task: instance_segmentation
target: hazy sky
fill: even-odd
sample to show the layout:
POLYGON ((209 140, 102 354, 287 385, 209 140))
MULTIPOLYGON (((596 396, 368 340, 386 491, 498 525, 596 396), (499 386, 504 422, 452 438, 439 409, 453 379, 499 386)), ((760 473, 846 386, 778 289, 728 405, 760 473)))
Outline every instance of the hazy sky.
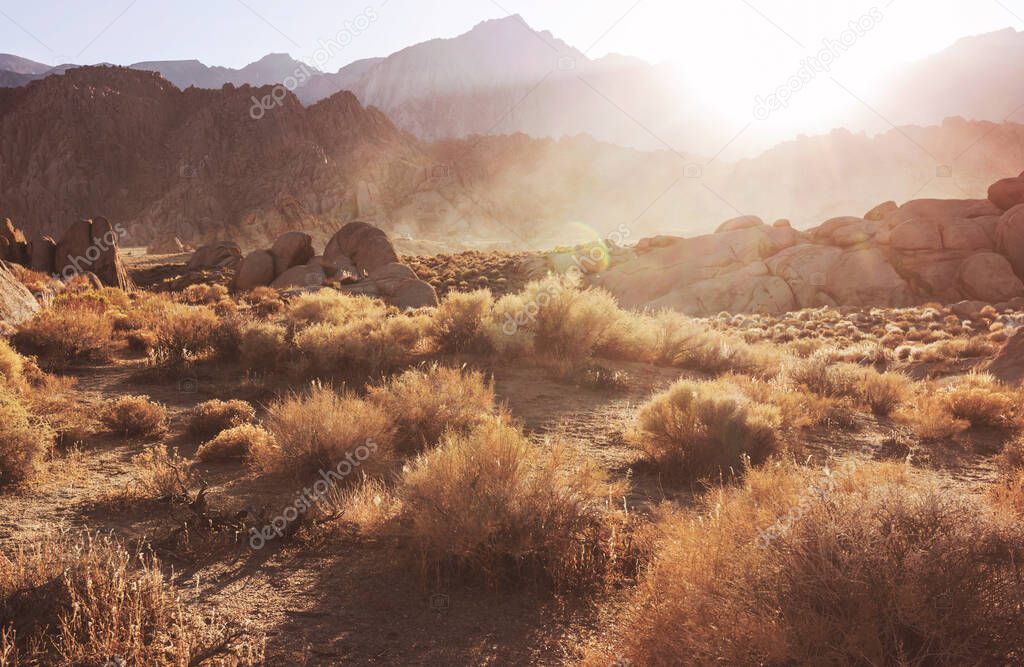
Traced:
MULTIPOLYGON (((130 64, 137 61, 196 58, 209 65, 242 66, 270 52, 285 52, 309 62, 321 39, 327 40, 359 21, 365 28, 323 68, 332 71, 356 59, 387 54, 430 38, 456 36, 483 20, 519 13, 533 28, 547 31, 595 57, 614 52, 637 56, 653 62, 672 61, 713 105, 740 118, 749 117, 755 95, 770 93, 798 70, 802 59, 820 52, 826 40, 838 40, 851 23, 873 16, 852 46, 842 51, 831 72, 858 93, 870 90, 874 82, 892 67, 941 49, 960 37, 1010 27, 1024 30, 1024 0, 826 0, 447 0, 441 3, 418 0, 156 0, 24 1, 0 0, 0 49, 49 64, 65 62, 130 64), (368 25, 359 16, 376 17, 368 25)), ((841 99, 834 86, 815 83, 788 112, 787 122, 803 126, 830 102, 841 99)))

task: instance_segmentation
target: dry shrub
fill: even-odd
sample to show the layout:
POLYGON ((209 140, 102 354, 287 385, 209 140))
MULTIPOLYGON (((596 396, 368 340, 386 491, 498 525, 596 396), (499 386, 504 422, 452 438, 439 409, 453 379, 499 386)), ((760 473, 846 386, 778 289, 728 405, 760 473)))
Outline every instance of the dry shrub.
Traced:
POLYGON ((19 387, 23 385, 24 381, 24 360, 18 352, 12 348, 5 338, 0 338, 0 387, 19 387))
POLYGON ((137 396, 127 395, 110 401, 103 411, 100 418, 103 424, 114 433, 129 437, 144 437, 155 436, 163 433, 166 427, 166 408, 144 396, 137 396))
POLYGON ((981 336, 975 336, 967 338, 957 338, 942 340, 926 345, 919 350, 918 357, 922 362, 940 362, 991 356, 998 350, 1000 345, 981 336))
POLYGON ((0 385, 0 488, 32 481, 41 470, 45 459, 52 447, 55 437, 54 431, 46 424, 33 417, 18 398, 9 390, 0 385))
POLYGON ((806 359, 796 360, 785 369, 789 380, 820 396, 852 399, 864 405, 877 415, 886 416, 890 414, 908 398, 911 390, 911 380, 899 373, 881 373, 870 367, 865 368, 852 363, 835 361, 837 351, 827 348, 818 351, 806 359))
POLYGON ((638 426, 630 438, 635 446, 643 450, 655 461, 673 471, 689 476, 711 475, 731 469, 739 471, 745 456, 755 463, 761 463, 780 448, 781 443, 778 431, 781 426, 780 412, 777 407, 754 402, 735 384, 727 381, 696 382, 688 380, 680 380, 642 406, 638 414, 638 426))
POLYGON ((157 357, 172 363, 194 359, 212 353, 220 347, 223 333, 221 319, 213 310, 205 306, 193 306, 172 303, 167 306, 153 329, 157 340, 155 350, 157 357))
POLYGON ((296 333, 293 343, 306 364, 309 371, 314 374, 329 374, 346 370, 356 370, 373 373, 381 372, 410 364, 419 355, 427 351, 424 345, 431 319, 424 315, 395 314, 387 317, 355 317, 343 325, 329 324, 314 324, 296 333))
POLYGON ((1018 429, 1018 411, 1022 396, 1020 391, 1009 387, 987 374, 971 374, 957 378, 942 390, 941 395, 952 416, 968 422, 974 427, 978 426, 1011 429, 1018 429))
POLYGON ((249 370, 270 371, 277 370, 288 356, 290 348, 286 340, 286 331, 284 327, 270 322, 251 322, 244 325, 241 332, 239 351, 241 364, 249 370))
POLYGON ((177 449, 169 450, 166 446, 156 445, 133 457, 132 462, 136 470, 136 486, 139 493, 145 498, 166 498, 179 497, 187 493, 193 484, 194 480, 190 461, 180 456, 177 449))
POLYGON ((490 291, 485 289, 467 293, 453 291, 447 295, 434 312, 431 333, 436 339, 441 350, 451 352, 486 351, 489 346, 486 334, 487 319, 490 315, 493 299, 490 291))
POLYGON ((396 311, 379 300, 363 295, 350 295, 331 290, 321 290, 316 292, 303 294, 289 302, 286 318, 292 329, 296 330, 317 324, 327 324, 342 325, 354 319, 371 320, 381 320, 396 311))
POLYGON ((748 473, 742 488, 720 488, 707 496, 701 516, 670 515, 662 521, 663 535, 651 567, 620 620, 615 655, 593 653, 585 663, 598 666, 613 657, 639 665, 717 664, 841 664, 910 665, 1007 664, 1019 656, 1024 607, 1020 606, 1021 575, 1017 564, 1024 553, 1023 532, 978 499, 902 464, 865 463, 841 466, 838 474, 817 476, 793 465, 777 465, 748 473))
POLYGON ((212 439, 201 445, 196 454, 197 459, 204 462, 214 462, 247 459, 252 451, 266 451, 272 447, 272 436, 264 429, 258 426, 250 424, 243 424, 223 430, 212 439))
POLYGON ((315 511, 327 516, 337 517, 347 524, 354 525, 362 532, 369 533, 381 530, 400 515, 402 507, 401 500, 394 490, 381 480, 363 477, 355 485, 341 488, 331 485, 323 499, 315 506, 315 511))
POLYGON ((768 344, 751 344, 732 336, 713 331, 695 320, 677 314, 665 312, 655 316, 652 324, 655 358, 658 362, 711 374, 719 374, 732 372, 766 378, 774 377, 779 371, 785 356, 780 350, 768 344))
POLYGON ((610 504, 623 489, 610 486, 602 469, 561 444, 551 444, 544 449, 529 442, 519 431, 493 417, 467 434, 449 434, 439 447, 420 456, 404 475, 401 489, 404 523, 427 568, 479 575, 490 584, 523 574, 541 575, 558 586, 575 584, 601 576, 615 556, 610 504))
POLYGON ((368 399, 381 408, 395 426, 395 448, 402 453, 413 453, 436 444, 448 429, 465 432, 494 412, 494 390, 480 371, 466 371, 434 365, 425 370, 409 370, 379 386, 370 388, 368 399))
POLYGON ((114 656, 120 664, 178 667, 195 664, 252 665, 263 663, 263 639, 258 633, 230 627, 216 618, 206 618, 186 605, 164 575, 156 558, 148 552, 130 552, 113 538, 87 535, 78 540, 62 533, 17 545, 9 558, 0 554, 0 656, 5 664, 94 665, 112 664, 114 656))
POLYGON ((392 461, 393 427, 388 415, 377 405, 315 383, 307 394, 293 396, 271 405, 266 421, 273 438, 273 443, 250 450, 250 458, 255 469, 263 471, 288 471, 303 475, 333 468, 345 460, 360 472, 371 475, 388 469, 392 461), (358 465, 352 461, 352 457, 356 457, 358 465))
POLYGON ((59 365, 76 361, 104 361, 111 357, 114 332, 113 318, 103 305, 82 300, 57 302, 52 306, 44 309, 18 327, 14 340, 20 349, 46 358, 48 362, 59 365))
POLYGON ((1019 435, 1005 444, 1001 453, 998 458, 998 462, 1003 469, 1010 471, 1018 469, 1024 469, 1024 437, 1019 435))
POLYGON ((233 400, 225 401, 214 399, 202 403, 194 407, 191 416, 188 429, 191 434, 198 437, 209 437, 227 429, 253 422, 255 418, 255 409, 248 402, 241 400, 233 400))
POLYGON ((182 300, 186 303, 196 305, 210 305, 215 304, 227 297, 229 293, 227 288, 223 285, 217 284, 194 284, 187 287, 182 293, 182 300))

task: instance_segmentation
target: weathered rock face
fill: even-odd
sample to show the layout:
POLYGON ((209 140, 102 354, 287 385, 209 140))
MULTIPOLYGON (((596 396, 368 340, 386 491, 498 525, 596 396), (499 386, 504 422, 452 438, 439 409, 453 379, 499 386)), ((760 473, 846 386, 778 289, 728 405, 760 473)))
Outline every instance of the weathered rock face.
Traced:
POLYGON ((0 323, 12 326, 16 326, 38 312, 40 305, 29 290, 20 282, 16 278, 4 263, 0 261, 0 323))
POLYGON ((274 257, 275 267, 275 273, 279 276, 291 268, 306 264, 315 254, 312 244, 312 237, 308 234, 298 231, 285 233, 276 239, 270 251, 274 257))
POLYGON ((197 270, 235 267, 242 259, 242 253, 238 244, 230 241, 219 241, 199 248, 192 256, 187 265, 187 269, 192 271, 197 270))
POLYGON ((1008 260, 1003 256, 993 252, 983 252, 971 256, 963 262, 960 268, 959 282, 964 292, 969 298, 993 303, 1004 301, 1024 295, 1024 284, 1017 276, 1008 260))
POLYGON ((273 280, 270 286, 278 290, 291 289, 301 289, 321 287, 327 279, 324 270, 319 262, 291 267, 273 280))
POLYGON ((896 211, 899 207, 895 201, 886 201, 876 206, 864 215, 864 220, 875 221, 883 221, 887 216, 896 211))
POLYGON ((130 290, 135 288, 120 257, 118 247, 119 231, 116 231, 106 218, 98 217, 89 220, 83 220, 70 225, 56 244, 55 253, 54 272, 60 277, 66 280, 78 275, 93 273, 107 286, 130 290))
POLYGON ((41 236, 34 239, 30 244, 30 261, 29 266, 32 270, 48 274, 52 274, 56 272, 55 261, 56 263, 56 242, 50 236, 41 236))
POLYGON ((268 250, 257 250, 247 255, 238 266, 233 285, 237 291, 246 291, 269 285, 275 279, 274 258, 268 250))
POLYGON ((1017 276, 1024 276, 1024 204, 1020 204, 1008 210, 1000 217, 996 226, 995 238, 996 242, 996 250, 1008 258, 1017 276))
POLYGON ((1024 382, 1024 328, 1018 328, 1016 332, 1009 338, 1004 347, 989 364, 986 370, 1002 382, 1016 384, 1024 382))
POLYGON ((361 273, 367 273, 387 264, 400 261, 391 242, 382 230, 365 222, 355 221, 345 225, 332 237, 324 251, 324 258, 335 259, 341 256, 349 258, 361 273))
POLYGON ((758 216, 749 215, 735 218, 722 223, 714 232, 717 233, 740 230, 765 225, 764 221, 758 216))
POLYGON ((785 249, 769 258, 765 262, 771 274, 785 281, 792 291, 798 308, 809 308, 835 304, 834 298, 827 294, 827 279, 832 267, 843 253, 842 248, 813 244, 802 244, 785 249))
POLYGON ((992 185, 989 189, 988 194, 988 198, 991 202, 1004 211, 1024 203, 1024 178, 1016 177, 1001 180, 992 185))
POLYGON ((21 230, 14 226, 13 222, 8 218, 0 222, 0 260, 7 261, 18 264, 27 265, 29 261, 29 251, 25 236, 21 230))

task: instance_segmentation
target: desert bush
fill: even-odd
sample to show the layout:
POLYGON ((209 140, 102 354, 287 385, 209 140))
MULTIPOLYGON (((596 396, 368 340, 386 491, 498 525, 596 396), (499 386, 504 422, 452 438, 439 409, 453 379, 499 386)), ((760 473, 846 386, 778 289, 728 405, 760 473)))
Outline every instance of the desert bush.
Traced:
POLYGON ((156 356, 172 363, 191 360, 211 353, 221 345, 222 321, 215 312, 208 307, 171 303, 164 310, 158 322, 153 327, 157 342, 155 348, 156 356))
POLYGON ((65 301, 43 309, 18 327, 14 339, 15 344, 21 349, 44 358, 49 362, 57 365, 77 361, 102 361, 111 358, 114 330, 112 317, 105 307, 81 301, 65 301))
POLYGON ((431 320, 428 316, 397 314, 383 319, 372 316, 351 318, 346 324, 314 324, 297 332, 294 341, 294 346, 312 374, 328 374, 345 370, 359 370, 371 373, 381 372, 410 364, 424 348, 431 320))
POLYGON ((911 380, 901 374, 889 372, 880 373, 871 367, 864 367, 848 362, 834 362, 837 351, 825 347, 807 358, 794 361, 786 367, 786 375, 789 380, 820 396, 852 399, 866 406, 876 414, 886 416, 890 414, 910 396, 911 380))
POLYGON ((181 456, 177 449, 170 449, 163 445, 154 445, 131 459, 136 473, 135 485, 138 492, 143 498, 174 498, 186 496, 196 480, 191 468, 191 461, 181 456))
POLYGON ((227 288, 223 285, 217 284, 194 284, 185 288, 182 294, 182 300, 186 303, 196 305, 210 305, 215 304, 227 297, 229 293, 227 288))
MULTIPOLYGON (((1004 664, 1020 652, 1019 628, 1024 616, 1020 601, 1021 572, 1016 564, 1024 550, 1024 533, 979 499, 901 464, 864 463, 839 467, 839 474, 817 476, 790 463, 749 472, 742 488, 723 487, 709 494, 699 517, 676 512, 665 517, 654 561, 622 618, 615 652, 621 660, 640 665, 711 664, 870 664, 911 665, 1004 664)), ((599 665, 610 656, 595 652, 585 663, 599 665)))
POLYGON ((267 427, 273 436, 273 443, 250 449, 250 459, 255 469, 263 471, 288 471, 303 475, 333 468, 346 461, 361 473, 372 475, 387 470, 392 463, 393 429, 389 416, 377 405, 315 383, 305 395, 295 395, 271 405, 266 421, 267 427))
POLYGON ((127 395, 110 401, 105 407, 100 418, 102 423, 112 432, 129 437, 147 437, 161 434, 166 428, 166 408, 144 396, 135 396, 127 395))
POLYGON ((779 429, 781 424, 779 408, 751 401, 735 384, 724 381, 699 382, 680 380, 639 408, 637 429, 629 439, 661 465, 675 472, 691 476, 707 475, 725 471, 730 468, 738 472, 745 456, 755 463, 761 463, 780 447, 779 429))
POLYGON ((242 460, 248 458, 251 451, 265 452, 272 447, 272 435, 261 427, 251 424, 243 424, 220 431, 215 437, 201 445, 196 454, 197 459, 204 462, 212 462, 234 460, 242 460))
POLYGON ((468 293, 458 292, 449 293, 434 312, 431 333, 436 339, 440 349, 451 352, 484 351, 489 347, 486 331, 487 322, 493 302, 492 296, 489 290, 483 289, 468 293))
POLYGON ((613 497, 623 491, 610 486, 601 468, 558 443, 543 449, 529 442, 519 431, 493 417, 467 434, 450 433, 439 447, 420 456, 402 478, 401 497, 404 524, 426 567, 436 571, 444 570, 479 575, 490 583, 525 574, 541 575, 560 587, 602 575, 612 559, 613 547, 609 505, 613 497))
POLYGON ((255 409, 248 402, 240 400, 233 400, 225 401, 214 399, 201 403, 193 408, 188 427, 189 432, 193 435, 199 437, 209 437, 227 429, 253 422, 255 418, 255 409))
POLYGON ((130 552, 113 538, 87 535, 79 539, 62 533, 17 544, 9 558, 0 556, 0 654, 6 664, 97 665, 110 664, 112 655, 125 664, 176 667, 224 658, 226 664, 251 665, 263 663, 263 640, 259 633, 233 628, 213 617, 206 618, 188 607, 165 577, 156 558, 146 551, 130 552))
POLYGON ((14 393, 0 385, 0 488, 30 482, 41 471, 43 463, 53 444, 56 434, 48 425, 33 417, 14 393))
POLYGON ((1004 385, 988 374, 969 374, 955 379, 940 392, 952 416, 969 422, 973 426, 981 426, 1012 429, 1018 428, 1018 413, 1021 396, 1020 392, 1004 385))
POLYGON ((0 338, 0 389, 4 386, 11 387, 20 387, 24 382, 24 377, 23 373, 24 365, 24 360, 18 352, 9 344, 5 338, 0 338))
POLYGON ((1019 435, 1014 438, 1005 444, 998 458, 998 462, 1002 468, 1008 471, 1012 471, 1018 469, 1024 469, 1024 437, 1019 435))
POLYGON ((467 431, 494 412, 494 390, 480 371, 466 371, 434 365, 425 370, 409 370, 379 386, 370 388, 368 399, 377 405, 388 415, 395 427, 395 448, 402 453, 413 453, 436 444, 446 430, 467 431))
POLYGON ((351 295, 331 290, 321 290, 314 292, 300 295, 288 304, 286 319, 292 329, 297 330, 311 325, 320 324, 342 325, 353 319, 371 320, 382 320, 395 311, 379 300, 363 295, 351 295))
POLYGON ((286 341, 286 331, 284 327, 270 322, 249 322, 244 325, 241 332, 239 351, 241 364, 249 370, 269 371, 277 370, 289 355, 290 347, 286 341))

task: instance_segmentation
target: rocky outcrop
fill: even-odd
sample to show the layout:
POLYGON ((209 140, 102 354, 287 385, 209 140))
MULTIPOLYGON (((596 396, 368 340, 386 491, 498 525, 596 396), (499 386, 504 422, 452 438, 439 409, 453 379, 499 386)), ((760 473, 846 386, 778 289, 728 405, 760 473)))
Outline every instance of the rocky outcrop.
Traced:
POLYGON ((11 326, 16 326, 36 313, 41 306, 32 294, 14 275, 5 262, 0 262, 0 324, 11 326))
POLYGON ((6 261, 23 265, 27 265, 29 261, 29 253, 28 246, 24 233, 14 225, 11 220, 8 218, 0 222, 0 260, 6 261))
POLYGON ((68 280, 75 276, 92 273, 106 286, 115 287, 129 291, 133 289, 133 285, 119 254, 119 233, 104 216, 80 221, 70 224, 55 246, 54 272, 61 278, 68 280))
POLYGON ((278 238, 270 249, 254 251, 241 260, 233 281, 234 289, 245 292, 265 285, 281 290, 307 290, 330 286, 346 292, 381 296, 402 309, 438 305, 437 294, 430 285, 420 280, 410 267, 401 263, 390 239, 381 229, 364 222, 353 222, 344 226, 330 239, 322 256, 316 256, 311 237, 303 232, 289 232, 278 238))
POLYGON ((1004 211, 1008 210, 1024 203, 1024 173, 1020 177, 1004 179, 997 182, 991 186, 988 192, 988 199, 994 204, 1004 211))
POLYGON ((190 258, 186 268, 191 271, 225 268, 236 267, 242 259, 242 253, 237 243, 227 241, 219 241, 199 248, 190 258))
MULTIPOLYGON (((755 218, 732 219, 721 225, 716 233, 693 238, 659 237, 641 240, 631 252, 608 255, 609 265, 580 274, 592 284, 606 288, 626 307, 671 308, 695 315, 711 315, 721 311, 777 313, 794 309, 826 306, 899 307, 933 301, 949 303, 1001 303, 1024 295, 1024 203, 1000 210, 1013 201, 1003 196, 1007 187, 993 188, 998 200, 912 200, 899 207, 889 201, 874 208, 864 217, 835 217, 803 233, 784 227, 766 227, 755 218)), ((564 272, 570 260, 585 253, 582 247, 570 252, 551 253, 531 273, 564 272)))
POLYGON ((36 238, 29 244, 30 258, 29 266, 32 270, 44 273, 49 275, 56 273, 56 243, 54 239, 48 236, 43 235, 36 238))

